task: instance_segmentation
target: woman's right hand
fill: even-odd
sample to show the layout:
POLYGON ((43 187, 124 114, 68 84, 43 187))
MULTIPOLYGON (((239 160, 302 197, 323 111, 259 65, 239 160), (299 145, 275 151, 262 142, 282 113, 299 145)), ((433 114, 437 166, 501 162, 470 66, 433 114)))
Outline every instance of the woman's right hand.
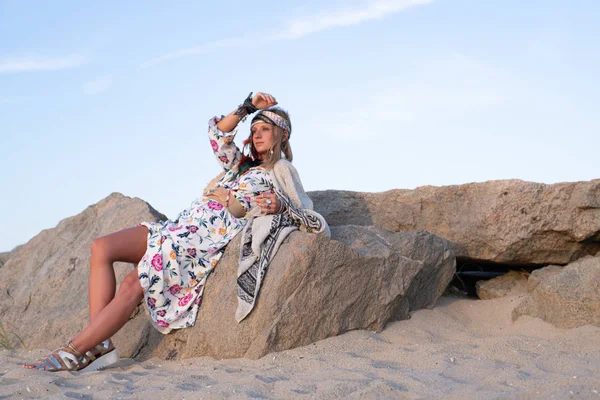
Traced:
POLYGON ((264 214, 277 214, 282 212, 284 210, 281 208, 282 204, 281 201, 277 195, 272 191, 266 191, 259 194, 256 198, 256 202, 259 207, 264 214))
POLYGON ((265 93, 258 92, 253 96, 252 100, 252 104, 257 108, 262 109, 274 106, 278 104, 274 97, 272 95, 265 93))

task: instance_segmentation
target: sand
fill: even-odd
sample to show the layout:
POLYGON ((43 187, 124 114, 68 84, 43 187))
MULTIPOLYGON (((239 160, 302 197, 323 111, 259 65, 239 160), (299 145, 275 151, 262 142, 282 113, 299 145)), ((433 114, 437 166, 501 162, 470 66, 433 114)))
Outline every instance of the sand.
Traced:
POLYGON ((600 399, 600 327, 586 326, 568 330, 556 328, 537 318, 523 317, 513 323, 509 314, 521 298, 516 297, 488 300, 442 297, 435 309, 415 311, 410 320, 391 323, 381 332, 355 331, 301 348, 268 355, 259 360, 236 359, 220 360, 205 357, 173 361, 153 359, 142 362, 126 359, 107 370, 88 373, 51 373, 21 369, 19 363, 37 358, 48 351, 0 350, 0 399, 12 398, 137 399, 304 398, 319 399, 342 398, 379 399, 383 398, 508 399, 600 399))

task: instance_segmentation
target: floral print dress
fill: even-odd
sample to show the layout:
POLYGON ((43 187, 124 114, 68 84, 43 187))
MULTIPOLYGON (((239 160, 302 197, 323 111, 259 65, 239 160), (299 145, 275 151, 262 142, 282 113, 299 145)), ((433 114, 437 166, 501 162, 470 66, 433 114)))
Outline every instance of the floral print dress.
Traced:
MULTIPOLYGON (((176 219, 163 222, 144 222, 140 224, 148 228, 147 250, 138 265, 138 276, 144 292, 144 301, 156 328, 163 333, 167 333, 172 329, 189 327, 194 325, 207 278, 220 259, 227 245, 245 226, 247 219, 234 217, 222 204, 203 196, 192 202, 191 206, 180 213, 176 219)), ((233 190, 236 198, 247 211, 256 206, 255 199, 261 192, 273 190, 273 184, 266 170, 261 167, 254 167, 238 176, 236 167, 242 157, 240 151, 233 142, 237 129, 229 133, 223 133, 215 126, 219 119, 215 117, 209 121, 209 137, 212 148, 225 172, 216 185, 233 190)))

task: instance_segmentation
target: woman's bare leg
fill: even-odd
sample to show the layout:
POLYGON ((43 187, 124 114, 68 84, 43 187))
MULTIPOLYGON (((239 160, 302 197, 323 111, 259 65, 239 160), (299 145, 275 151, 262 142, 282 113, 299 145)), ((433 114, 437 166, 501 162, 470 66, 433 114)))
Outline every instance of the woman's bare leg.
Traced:
POLYGON ((114 298, 116 287, 116 279, 113 267, 113 263, 119 261, 133 263, 138 263, 146 251, 147 247, 147 238, 148 230, 144 225, 127 229, 96 239, 93 243, 91 249, 89 286, 88 289, 89 299, 90 321, 114 298))
POLYGON ((105 340, 109 338, 121 329, 129 319, 136 307, 143 298, 143 292, 138 277, 137 270, 132 270, 123 280, 117 294, 93 319, 87 327, 72 340, 73 345, 81 352, 84 353, 105 340))
MULTIPOLYGON (((84 353, 113 335, 123 327, 143 297, 143 291, 140 285, 136 268, 127 274, 122 283, 116 296, 115 295, 116 280, 113 268, 113 263, 118 261, 134 263, 138 263, 144 255, 147 248, 147 239, 148 229, 143 226, 127 229, 97 239, 93 242, 90 266, 89 293, 90 315, 90 324, 71 341, 80 352, 84 353)), ((35 364, 24 364, 24 368, 35 368, 35 364)))

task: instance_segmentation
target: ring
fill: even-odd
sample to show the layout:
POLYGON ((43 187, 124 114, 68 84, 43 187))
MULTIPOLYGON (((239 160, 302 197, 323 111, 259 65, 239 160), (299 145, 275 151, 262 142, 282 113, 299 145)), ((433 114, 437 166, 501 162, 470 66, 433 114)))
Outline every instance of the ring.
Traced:
POLYGON ((270 199, 266 199, 265 201, 267 205, 271 205, 272 204, 272 200, 270 199))

